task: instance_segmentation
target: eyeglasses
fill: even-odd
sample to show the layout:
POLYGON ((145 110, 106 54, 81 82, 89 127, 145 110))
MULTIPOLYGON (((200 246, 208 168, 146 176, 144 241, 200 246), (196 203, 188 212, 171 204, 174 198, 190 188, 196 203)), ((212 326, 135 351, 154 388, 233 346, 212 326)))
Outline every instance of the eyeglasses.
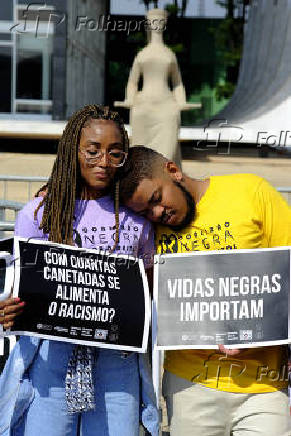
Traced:
POLYGON ((103 155, 107 154, 109 161, 110 165, 114 166, 115 167, 119 167, 123 166, 127 157, 127 153, 123 151, 117 150, 103 151, 99 150, 95 151, 88 151, 80 150, 79 148, 79 151, 84 157, 87 163, 90 164, 94 165, 95 164, 102 159, 103 155))

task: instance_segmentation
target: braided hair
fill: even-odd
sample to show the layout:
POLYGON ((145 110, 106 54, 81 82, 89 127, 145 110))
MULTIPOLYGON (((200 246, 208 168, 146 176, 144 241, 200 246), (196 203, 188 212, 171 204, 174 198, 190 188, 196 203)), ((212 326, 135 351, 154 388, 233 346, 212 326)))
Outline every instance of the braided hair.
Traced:
MULTIPOLYGON (((56 243, 73 244, 73 222, 76 196, 81 194, 81 179, 78 161, 78 147, 82 129, 87 126, 92 119, 110 120, 115 122, 120 131, 125 152, 127 152, 129 147, 128 136, 121 118, 117 112, 112 111, 107 107, 99 105, 87 105, 80 110, 74 113, 69 120, 59 141, 57 156, 54 163, 51 175, 46 187, 47 191, 46 195, 40 203, 34 213, 35 220, 40 206, 44 205, 44 210, 42 220, 39 228, 49 235, 48 239, 56 243)), ((117 176, 115 182, 114 208, 115 212, 115 243, 112 252, 119 242, 119 181, 117 176)))

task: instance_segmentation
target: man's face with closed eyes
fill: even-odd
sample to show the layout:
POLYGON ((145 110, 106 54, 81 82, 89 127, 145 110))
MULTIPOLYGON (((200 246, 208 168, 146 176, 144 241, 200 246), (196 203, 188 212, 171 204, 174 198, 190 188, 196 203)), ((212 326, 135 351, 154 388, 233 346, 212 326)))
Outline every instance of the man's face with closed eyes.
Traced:
POLYGON ((195 213, 195 203, 193 198, 190 193, 186 190, 180 182, 167 175, 163 175, 160 177, 155 177, 151 179, 143 179, 140 183, 130 199, 125 202, 127 206, 139 214, 144 216, 151 221, 165 225, 177 230, 187 226, 194 219, 195 213))

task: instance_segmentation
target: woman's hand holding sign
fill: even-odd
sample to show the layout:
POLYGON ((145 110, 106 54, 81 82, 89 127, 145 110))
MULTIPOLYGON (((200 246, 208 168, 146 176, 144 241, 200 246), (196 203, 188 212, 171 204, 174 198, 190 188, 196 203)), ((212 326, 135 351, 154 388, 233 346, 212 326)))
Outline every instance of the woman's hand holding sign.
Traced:
POLYGON ((0 301, 0 323, 3 327, 4 329, 8 329, 12 327, 14 323, 14 319, 22 313, 25 305, 25 302, 21 302, 20 298, 14 298, 10 297, 2 301, 0 301))

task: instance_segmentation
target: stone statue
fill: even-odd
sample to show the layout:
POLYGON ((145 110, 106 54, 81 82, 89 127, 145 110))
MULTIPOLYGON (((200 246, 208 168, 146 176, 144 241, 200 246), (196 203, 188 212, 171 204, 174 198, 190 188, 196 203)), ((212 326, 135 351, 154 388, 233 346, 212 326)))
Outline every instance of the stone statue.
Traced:
POLYGON ((147 13, 147 18, 151 24, 148 36, 149 41, 146 47, 139 52, 134 61, 127 84, 125 102, 114 102, 115 106, 130 108, 130 124, 132 128, 132 134, 131 145, 147 145, 179 164, 181 159, 178 141, 178 135, 180 123, 180 111, 200 107, 200 104, 186 104, 185 91, 175 54, 163 43, 163 32, 167 18, 166 11, 158 9, 152 9, 147 13), (138 83, 141 75, 143 79, 142 91, 138 91, 138 83), (171 81, 172 89, 168 88, 171 81))

